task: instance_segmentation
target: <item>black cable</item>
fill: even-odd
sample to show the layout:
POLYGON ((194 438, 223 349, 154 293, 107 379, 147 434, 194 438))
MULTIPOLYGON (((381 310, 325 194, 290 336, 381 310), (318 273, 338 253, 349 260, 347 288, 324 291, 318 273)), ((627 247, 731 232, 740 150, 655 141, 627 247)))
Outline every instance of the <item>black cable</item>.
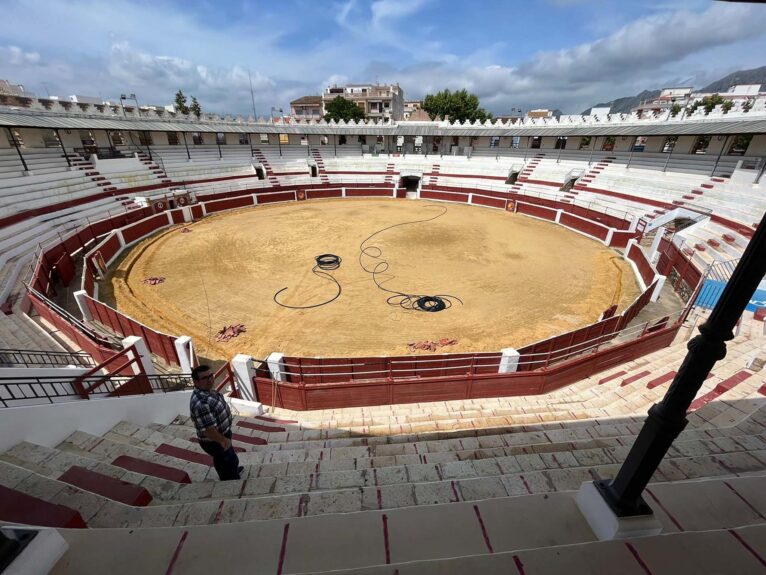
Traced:
POLYGON ((383 291, 393 294, 386 299, 388 305, 397 306, 410 310, 429 312, 437 312, 451 307, 454 301, 464 304, 458 296, 443 294, 428 295, 424 294, 412 294, 386 288, 382 285, 396 277, 392 275, 385 276, 382 282, 377 279, 390 268, 387 261, 382 259, 382 249, 375 245, 365 246, 374 236, 391 229, 401 226, 432 221, 442 216, 448 211, 446 207, 432 205, 425 208, 439 208, 443 211, 430 218, 399 223, 378 230, 361 242, 360 246, 359 263, 364 271, 371 274, 377 287, 383 291), (363 262, 363 255, 377 261, 372 267, 366 267, 363 262))
POLYGON ((336 270, 340 267, 342 259, 338 256, 334 254, 322 254, 314 258, 316 263, 312 269, 312 273, 319 277, 327 279, 335 283, 337 288, 337 293, 331 298, 323 302, 317 304, 304 306, 294 306, 282 303, 278 299, 279 294, 288 290, 288 287, 283 288, 276 292, 273 297, 274 302, 283 307, 291 309, 308 309, 320 307, 329 304, 341 295, 342 289, 339 283, 328 271, 336 270))

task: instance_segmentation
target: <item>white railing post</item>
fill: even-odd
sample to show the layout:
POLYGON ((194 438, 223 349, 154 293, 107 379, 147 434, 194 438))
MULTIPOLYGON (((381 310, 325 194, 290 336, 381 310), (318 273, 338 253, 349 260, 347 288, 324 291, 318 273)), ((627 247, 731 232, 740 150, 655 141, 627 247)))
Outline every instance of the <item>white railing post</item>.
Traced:
POLYGON ((501 350, 502 355, 500 363, 498 373, 512 373, 517 371, 521 354, 515 348, 505 348, 501 350))
POLYGON ((656 229, 656 234, 653 239, 648 257, 649 262, 653 262, 658 251, 659 247, 661 241, 664 236, 665 228, 664 226, 660 226, 660 227, 656 229))
POLYGON ((243 395, 243 399, 250 401, 255 401, 256 393, 254 381, 255 371, 253 358, 245 354, 237 354, 231 361, 231 365, 237 387, 243 395))
POLYGON ((135 365, 133 367, 134 373, 138 374, 143 373, 149 376, 154 376, 156 373, 151 357, 150 353, 142 337, 130 336, 123 339, 122 342, 123 350, 134 345, 141 366, 135 365))
POLYGON ((89 296, 85 290, 79 290, 72 293, 74 297, 83 319, 83 320, 89 322, 94 321, 91 313, 87 306, 86 299, 89 296))
POLYGON ((267 358, 267 364, 273 380, 281 382, 286 381, 285 366, 283 360, 284 354, 277 352, 272 352, 267 358))
POLYGON ((181 371, 183 374, 190 373, 197 363, 192 339, 188 336, 181 336, 175 339, 174 344, 179 360, 181 371))
POLYGON ((666 276, 658 275, 655 276, 656 284, 655 288, 650 297, 650 302, 655 302, 659 299, 661 291, 666 281, 666 276))

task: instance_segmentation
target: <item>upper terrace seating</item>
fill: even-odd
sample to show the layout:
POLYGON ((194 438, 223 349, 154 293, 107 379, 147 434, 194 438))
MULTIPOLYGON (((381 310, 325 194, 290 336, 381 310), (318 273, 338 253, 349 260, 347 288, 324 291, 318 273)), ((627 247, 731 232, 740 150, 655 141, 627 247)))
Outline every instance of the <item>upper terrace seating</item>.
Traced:
MULTIPOLYGON (((588 544, 577 571, 599 562, 596 539, 575 505, 572 492, 583 482, 614 476, 641 428, 646 408, 665 392, 686 350, 684 341, 629 365, 613 368, 545 398, 505 398, 294 413, 278 409, 267 417, 235 417, 234 440, 244 471, 240 481, 218 482, 186 416, 145 425, 114 421, 110 430, 97 435, 80 431, 47 446, 23 441, 0 455, 0 512, 5 520, 90 527, 88 533, 62 532, 71 547, 52 573, 59 574, 106 570, 109 561, 135 553, 131 568, 150 572, 166 570, 169 562, 183 573, 194 569, 196 537, 259 541, 256 558, 246 545, 225 548, 231 567, 250 560, 269 572, 294 573, 390 564, 406 574, 405 561, 459 558, 457 572, 477 572, 464 562, 497 560, 497 553, 511 552, 522 558, 526 573, 537 573, 531 554, 546 554, 547 561, 560 562, 570 543, 588 544), (136 552, 150 540, 153 553, 136 552), (24 497, 25 508, 10 504, 24 497)), ((758 573, 762 566, 725 528, 747 537, 746 526, 764 524, 763 472, 766 465, 766 404, 763 373, 745 369, 745 362, 762 352, 763 326, 750 317, 699 395, 689 416, 690 423, 674 443, 652 479, 645 496, 663 527, 663 536, 614 543, 626 554, 608 556, 610 574, 634 565, 637 554, 648 568, 659 569, 676 547, 677 537, 705 537, 704 542, 677 555, 689 565, 722 561, 739 573, 758 573), (660 557, 650 551, 658 546, 664 551, 660 557)), ((750 548, 762 552, 763 544, 748 539, 750 548)))

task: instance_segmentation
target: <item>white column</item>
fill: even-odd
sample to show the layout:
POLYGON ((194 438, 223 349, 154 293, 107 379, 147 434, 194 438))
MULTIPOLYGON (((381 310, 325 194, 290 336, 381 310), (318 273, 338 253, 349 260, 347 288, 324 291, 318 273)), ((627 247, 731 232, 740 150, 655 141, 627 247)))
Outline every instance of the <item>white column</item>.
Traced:
POLYGON ((628 255, 631 249, 631 246, 637 244, 636 240, 634 239, 630 239, 627 244, 624 252, 623 257, 624 260, 628 260, 628 255))
POLYGON ((657 281, 656 286, 650 298, 650 302, 655 302, 659 299, 661 291, 666 281, 666 276, 656 275, 655 278, 657 281))
POLYGON ((612 240, 615 229, 613 228, 609 228, 608 231, 606 239, 604 241, 605 245, 609 246, 612 240))
POLYGON ((121 246, 124 247, 126 244, 123 234, 121 229, 118 229, 114 231, 119 241, 121 246))
POLYGON ((93 321, 93 318, 87 306, 86 299, 89 296, 85 290, 79 290, 72 293, 80 311, 82 315, 84 321, 93 321))
POLYGON ((277 352, 272 352, 268 357, 266 361, 273 380, 282 382, 286 381, 285 368, 283 360, 284 354, 277 352))
POLYGON ((520 353, 513 348, 505 348, 501 350, 502 355, 499 368, 498 373, 512 373, 517 371, 520 357, 520 353))
POLYGON ((342 192, 342 197, 346 198, 346 188, 344 187, 341 188, 342 192))
POLYGON ((194 219, 191 211, 191 207, 189 206, 185 206, 182 208, 182 212, 184 217, 184 222, 190 222, 194 219))
POLYGON ((257 194, 253 194, 251 195, 254 206, 258 204, 258 198, 257 194))
POLYGON ((142 370, 147 375, 151 376, 156 375, 156 372, 151 357, 151 355, 142 337, 130 336, 123 339, 122 342, 123 349, 134 346, 140 361, 141 366, 133 365, 134 373, 138 373, 142 370))
POLYGON ((561 216, 564 210, 560 209, 556 211, 555 223, 559 223, 560 221, 561 216))
POLYGON ((189 336, 180 336, 174 340, 175 348, 178 356, 181 369, 181 372, 185 374, 190 373, 197 363, 192 340, 189 336))
POLYGON ((648 257, 649 262, 653 262, 659 248, 660 242, 664 235, 665 227, 661 226, 656 229, 656 234, 653 239, 648 257))
POLYGON ((174 223, 172 215, 171 210, 167 210, 165 213, 167 214, 168 223, 169 225, 173 225, 174 223))
POLYGON ((632 217, 631 215, 631 222, 628 231, 632 232, 636 231, 637 225, 640 218, 636 217, 638 216, 633 215, 632 217))
POLYGON ((199 202, 198 206, 199 205, 200 205, 203 213, 203 217, 206 216, 207 216, 207 211, 205 206, 205 202, 199 202))
POLYGON ((231 365, 237 385, 244 399, 251 401, 255 401, 256 396, 255 385, 253 380, 255 375, 254 363, 252 357, 245 354, 237 354, 231 361, 231 365))

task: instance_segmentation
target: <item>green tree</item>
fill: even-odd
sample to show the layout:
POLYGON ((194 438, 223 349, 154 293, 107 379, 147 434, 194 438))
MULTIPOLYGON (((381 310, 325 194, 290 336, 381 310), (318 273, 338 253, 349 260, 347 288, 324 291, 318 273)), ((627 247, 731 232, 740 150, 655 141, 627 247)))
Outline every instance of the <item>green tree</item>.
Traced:
POLYGON ((734 103, 730 100, 728 100, 722 103, 722 110, 724 113, 728 113, 732 108, 734 103))
POLYGON ((183 114, 189 114, 189 108, 187 104, 187 99, 180 88, 175 95, 175 107, 177 112, 183 114))
POLYGON ((474 94, 468 93, 465 89, 451 93, 448 88, 435 94, 429 94, 424 98, 422 108, 428 113, 431 120, 438 119, 443 119, 448 116, 450 121, 458 121, 462 122, 468 120, 472 122, 476 120, 485 121, 493 116, 481 107, 478 97, 474 94))
POLYGON ((327 104, 324 118, 327 122, 334 120, 337 122, 343 120, 347 122, 351 120, 361 120, 365 118, 364 112, 356 103, 341 96, 338 96, 327 104))
POLYGON ((671 107, 670 112, 672 117, 676 117, 681 110, 682 109, 679 103, 674 103, 671 107))
POLYGON ((195 115, 199 119, 201 115, 202 111, 200 105, 195 96, 192 96, 191 103, 189 107, 189 112, 195 115))

